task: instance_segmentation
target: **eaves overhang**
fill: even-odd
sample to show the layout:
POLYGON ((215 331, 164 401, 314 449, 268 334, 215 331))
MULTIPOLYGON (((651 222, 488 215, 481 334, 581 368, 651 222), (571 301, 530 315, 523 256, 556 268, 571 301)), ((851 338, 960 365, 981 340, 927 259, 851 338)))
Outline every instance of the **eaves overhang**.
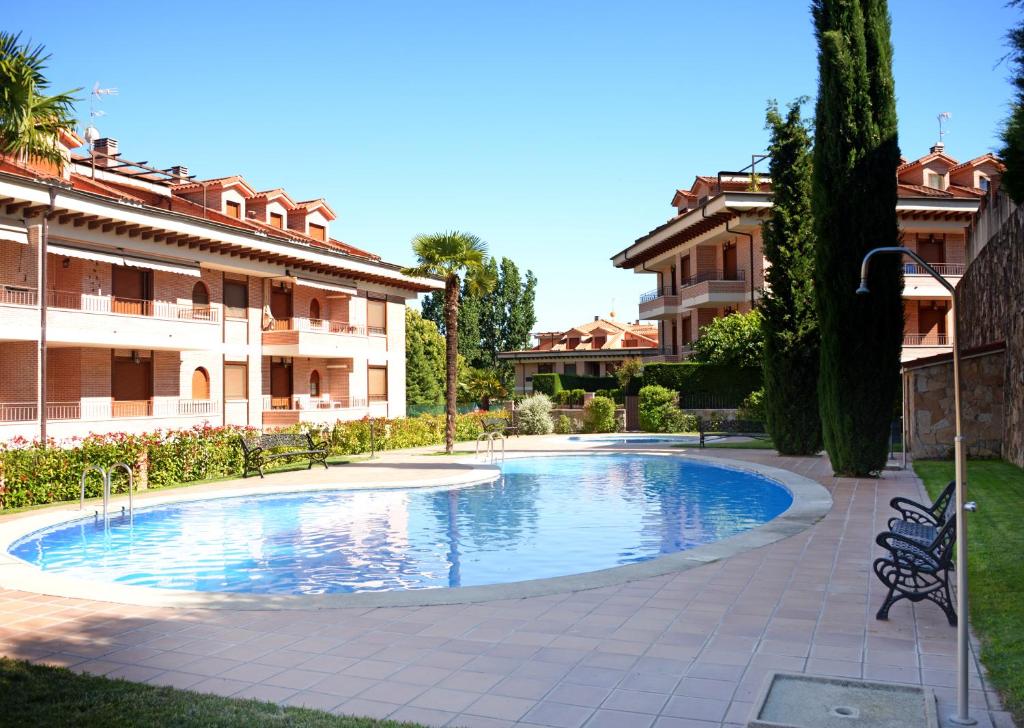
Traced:
POLYGON ((184 247, 213 251, 234 257, 243 256, 291 267, 363 280, 419 293, 443 289, 444 283, 438 279, 414 277, 403 274, 399 265, 383 262, 370 262, 355 256, 327 249, 314 249, 297 242, 255 231, 251 232, 211 220, 205 220, 140 203, 114 199, 95 193, 74 189, 57 181, 34 180, 0 171, 0 206, 16 207, 23 216, 30 217, 49 210, 52 192, 55 218, 93 228, 102 226, 103 231, 184 247))
POLYGON ((712 198, 704 205, 674 218, 639 238, 633 244, 612 257, 613 266, 621 268, 631 268, 644 263, 672 248, 682 244, 745 214, 759 216, 771 210, 772 194, 762 192, 723 192, 712 198))

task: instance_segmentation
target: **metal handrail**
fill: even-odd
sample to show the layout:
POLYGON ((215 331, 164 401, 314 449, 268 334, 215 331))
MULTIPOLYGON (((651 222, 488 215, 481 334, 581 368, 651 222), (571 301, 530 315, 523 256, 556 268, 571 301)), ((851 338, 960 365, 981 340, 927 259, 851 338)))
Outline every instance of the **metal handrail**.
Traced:
POLYGON ((107 489, 110 490, 110 477, 115 469, 122 468, 128 475, 129 516, 133 516, 133 499, 134 481, 132 469, 125 462, 120 462, 114 464, 108 468, 107 475, 107 489))
POLYGON ((679 295, 682 289, 707 281, 720 281, 741 282, 746 280, 746 270, 738 269, 728 276, 722 269, 700 272, 683 279, 678 286, 662 286, 642 294, 639 299, 640 304, 648 303, 662 297, 679 295))
POLYGON ((500 438, 501 444, 501 461, 504 462, 505 458, 505 444, 506 438, 503 432, 495 430, 496 431, 484 432, 477 436, 476 441, 475 458, 479 458, 480 452, 480 445, 482 441, 488 442, 487 457, 492 464, 496 462, 494 442, 500 438))
POLYGON ((84 510, 85 484, 86 478, 89 473, 94 471, 100 474, 103 487, 102 491, 103 505, 102 515, 105 523, 109 520, 109 503, 111 492, 111 476, 114 470, 120 468, 125 470, 128 474, 129 517, 133 518, 133 498, 134 482, 133 471, 127 463, 119 462, 106 468, 92 465, 85 465, 80 480, 80 510, 84 510))
MULTIPOLYGON (((966 264, 936 263, 930 263, 929 266, 942 276, 960 276, 964 275, 966 268, 966 264)), ((920 264, 913 262, 903 263, 903 269, 904 275, 917 275, 926 276, 930 275, 920 264)))
MULTIPOLYGON (((104 469, 97 466, 87 465, 83 471, 80 480, 80 510, 84 510, 85 483, 88 473, 94 471, 99 473, 102 480, 105 484, 106 478, 106 472, 104 469)), ((103 509, 106 510, 106 505, 103 509)))

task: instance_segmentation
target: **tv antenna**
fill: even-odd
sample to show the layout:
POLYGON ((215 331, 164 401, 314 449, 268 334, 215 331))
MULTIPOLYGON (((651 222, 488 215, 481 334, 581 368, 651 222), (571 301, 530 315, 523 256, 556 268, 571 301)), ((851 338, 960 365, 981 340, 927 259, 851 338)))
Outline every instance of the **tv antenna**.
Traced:
POLYGON ((89 146, 92 171, 92 177, 95 178, 95 168, 94 145, 96 141, 100 138, 100 133, 95 124, 95 119, 104 116, 105 112, 97 107, 103 96, 112 96, 118 94, 118 89, 113 87, 109 88, 101 88, 100 83, 96 81, 90 94, 90 112, 89 110, 90 121, 89 125, 84 131, 84 136, 85 140, 89 146))
POLYGON ((937 117, 939 129, 939 144, 944 146, 944 135, 947 133, 944 127, 944 122, 950 120, 952 115, 948 110, 940 113, 937 117))

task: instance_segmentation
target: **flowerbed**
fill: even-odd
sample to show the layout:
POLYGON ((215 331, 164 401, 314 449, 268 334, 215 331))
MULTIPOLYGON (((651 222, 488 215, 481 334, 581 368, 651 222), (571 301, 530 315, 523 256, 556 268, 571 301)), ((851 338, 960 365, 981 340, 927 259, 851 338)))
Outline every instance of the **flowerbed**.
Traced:
MULTIPOLYGON (((158 487, 242 475, 242 454, 238 442, 239 437, 258 432, 255 428, 198 426, 187 430, 163 430, 142 434, 114 433, 75 438, 59 446, 52 443, 47 447, 21 438, 0 445, 0 510, 78 499, 81 474, 87 465, 106 467, 122 461, 131 466, 137 487, 158 487)), ((423 415, 418 417, 393 419, 380 418, 338 422, 326 431, 309 425, 290 426, 286 431, 312 430, 316 439, 329 439, 331 455, 352 455, 367 452, 372 448, 378 451, 439 444, 444 440, 445 417, 438 415, 423 415)), ((482 417, 502 416, 500 412, 460 414, 456 422, 456 440, 473 440, 484 431, 482 417)), ((102 495, 102 485, 97 475, 89 475, 86 484, 86 495, 93 498, 102 495)), ((113 477, 114 492, 125 492, 128 479, 118 472, 113 477)))

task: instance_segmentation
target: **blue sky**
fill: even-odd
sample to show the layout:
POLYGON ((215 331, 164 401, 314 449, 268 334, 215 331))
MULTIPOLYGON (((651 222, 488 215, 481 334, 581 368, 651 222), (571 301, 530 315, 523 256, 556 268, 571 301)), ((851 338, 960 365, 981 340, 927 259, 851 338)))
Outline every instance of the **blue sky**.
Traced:
MULTIPOLYGON (((636 318, 638 294, 654 286, 653 278, 613 269, 608 258, 671 215, 671 193, 697 175, 742 167, 767 144, 763 121, 766 101, 815 94, 817 55, 805 0, 709 2, 288 2, 97 2, 15 3, 5 9, 5 26, 48 46, 54 88, 113 86, 121 93, 102 102, 101 133, 118 138, 125 157, 161 166, 184 164, 204 178, 240 173, 258 189, 284 186, 297 200, 325 196, 339 215, 331 234, 399 263, 412 263, 409 241, 415 233, 469 229, 539 278, 538 330, 562 329, 615 309, 620 319, 636 318)), ((1010 94, 1003 36, 1020 15, 1001 0, 896 0, 891 3, 901 145, 905 157, 921 156, 937 138, 936 114, 950 111, 946 151, 960 159, 994 150, 1010 94)), ((89 103, 81 102, 80 117, 87 121, 89 103)))

